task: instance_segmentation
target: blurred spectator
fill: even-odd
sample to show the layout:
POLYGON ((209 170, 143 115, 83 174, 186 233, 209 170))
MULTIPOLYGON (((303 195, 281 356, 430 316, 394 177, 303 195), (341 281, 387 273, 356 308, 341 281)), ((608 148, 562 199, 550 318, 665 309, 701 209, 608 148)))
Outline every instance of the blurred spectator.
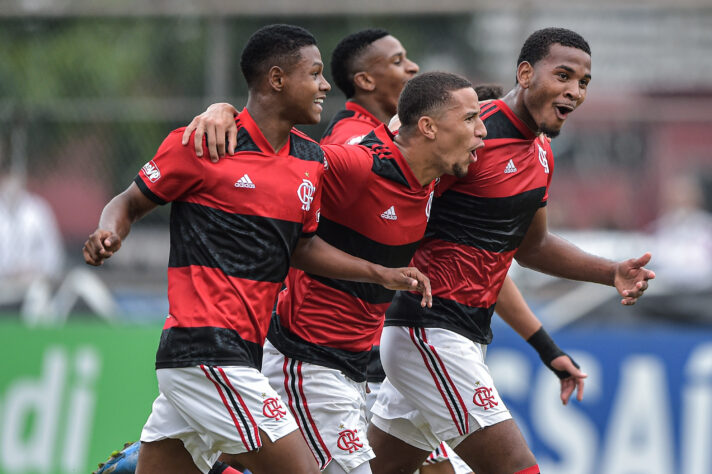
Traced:
POLYGON ((652 225, 655 250, 653 254, 655 258, 654 267, 665 282, 665 286, 675 288, 680 287, 691 291, 712 290, 712 214, 705 209, 704 195, 701 183, 695 175, 690 173, 676 176, 666 181, 661 193, 662 208, 660 216, 652 225))
POLYGON ((22 174, 14 172, 0 155, 0 307, 11 307, 16 310, 19 304, 26 310, 33 304, 32 300, 49 293, 51 281, 55 280, 60 276, 64 258, 63 246, 53 212, 45 200, 27 190, 22 174))

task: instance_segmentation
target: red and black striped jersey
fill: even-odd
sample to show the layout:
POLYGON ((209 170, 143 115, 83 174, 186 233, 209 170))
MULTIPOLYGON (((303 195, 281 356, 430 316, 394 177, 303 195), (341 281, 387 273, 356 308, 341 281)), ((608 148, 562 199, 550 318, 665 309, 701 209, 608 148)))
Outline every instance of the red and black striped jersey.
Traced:
POLYGON ((375 128, 383 123, 361 106, 351 101, 347 101, 344 109, 338 112, 332 119, 322 137, 320 141, 321 145, 334 144, 357 144, 369 133, 375 128))
POLYGON ((236 118, 238 133, 236 154, 224 157, 216 164, 196 156, 193 148, 180 145, 183 128, 174 131, 165 139, 154 158, 141 169, 135 182, 147 197, 159 204, 171 203, 168 278, 169 315, 166 320, 157 354, 156 368, 185 367, 199 364, 260 366, 262 350, 275 300, 289 269, 290 258, 300 238, 315 234, 320 203, 320 188, 325 165, 323 152, 318 144, 293 128, 284 147, 275 153, 245 108, 236 118))
POLYGON ((433 292, 433 308, 421 309, 418 295, 399 291, 387 313, 386 325, 447 328, 463 335, 478 343, 490 344, 492 337, 490 323, 497 297, 513 258, 525 235, 537 210, 546 204, 554 163, 551 149, 547 141, 537 138, 503 101, 495 100, 481 104, 481 115, 488 132, 484 148, 478 151, 478 160, 470 165, 468 175, 460 180, 444 179, 439 183, 424 241, 414 256, 413 263, 430 278, 433 292))
MULTIPOLYGON (((366 136, 358 146, 324 145, 327 167, 324 180, 320 219, 317 235, 333 246, 358 257, 389 267, 408 265, 425 231, 435 184, 422 187, 393 141, 393 135, 382 125, 366 136)), ((304 361, 339 369, 356 381, 364 381, 371 347, 379 342, 385 311, 395 293, 376 284, 360 283, 321 277, 292 269, 289 274, 286 289, 281 291, 268 338, 283 354, 304 361)))

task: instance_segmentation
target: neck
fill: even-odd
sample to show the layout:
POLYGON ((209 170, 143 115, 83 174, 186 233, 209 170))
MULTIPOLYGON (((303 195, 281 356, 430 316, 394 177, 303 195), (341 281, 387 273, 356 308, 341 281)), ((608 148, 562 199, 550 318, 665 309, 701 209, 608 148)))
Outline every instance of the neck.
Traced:
POLYGON ((263 95, 250 93, 246 106, 252 118, 255 122, 267 141, 275 152, 279 151, 287 142, 291 130, 295 124, 290 120, 284 118, 279 104, 263 95))
POLYGON ((518 84, 501 99, 523 123, 534 133, 538 133, 538 126, 528 110, 524 102, 524 89, 518 84))
POLYGON ((394 142, 400 151, 411 170, 421 186, 425 186, 443 174, 442 170, 434 165, 440 161, 431 150, 426 142, 419 137, 410 137, 399 134, 395 137, 394 142))
POLYGON ((395 114, 387 110, 382 103, 381 103, 372 95, 361 95, 357 94, 349 100, 364 108, 381 122, 387 124, 395 114))

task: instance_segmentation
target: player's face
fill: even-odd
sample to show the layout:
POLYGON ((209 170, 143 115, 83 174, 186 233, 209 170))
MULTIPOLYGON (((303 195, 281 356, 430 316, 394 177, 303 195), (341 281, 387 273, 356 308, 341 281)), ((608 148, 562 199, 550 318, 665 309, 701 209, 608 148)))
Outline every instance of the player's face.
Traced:
POLYGON ((568 116, 585 100, 588 85, 591 79, 591 56, 577 48, 553 44, 550 48, 548 54, 533 66, 533 74, 528 88, 525 93, 525 106, 540 131, 553 138, 558 134, 568 116))
POLYGON ((300 58, 298 62, 289 68, 285 75, 284 99, 290 105, 289 109, 292 114, 292 122, 300 124, 312 124, 320 122, 323 101, 331 87, 323 75, 323 65, 319 49, 314 44, 300 49, 300 58))
POLYGON ((375 41, 369 46, 365 59, 365 69, 373 78, 375 82, 375 93, 380 103, 384 104, 385 108, 391 115, 395 115, 399 96, 407 81, 418 73, 420 67, 415 63, 407 58, 405 49, 395 37, 388 35, 375 41))
POLYGON ((449 107, 435 119, 437 130, 436 141, 443 174, 451 174, 460 178, 467 176, 469 165, 476 161, 476 150, 484 146, 483 140, 487 134, 485 126, 480 117, 480 109, 477 95, 473 88, 470 87, 451 92, 451 99, 449 107))

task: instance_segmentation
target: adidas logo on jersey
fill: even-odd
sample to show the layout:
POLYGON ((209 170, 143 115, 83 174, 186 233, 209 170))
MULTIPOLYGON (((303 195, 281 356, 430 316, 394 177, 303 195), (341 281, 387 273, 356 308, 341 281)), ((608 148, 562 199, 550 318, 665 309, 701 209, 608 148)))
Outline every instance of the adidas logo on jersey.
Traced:
POLYGON ((247 174, 245 174, 245 175, 235 182, 234 186, 240 188, 248 188, 252 189, 256 187, 247 174))
POLYGON ((397 216, 395 212, 394 206, 391 206, 390 208, 385 211, 381 214, 381 217, 388 220, 397 220, 397 216))
POLYGON ((505 174, 509 174, 517 172, 517 169, 514 164, 512 159, 510 159, 504 171, 505 174))

